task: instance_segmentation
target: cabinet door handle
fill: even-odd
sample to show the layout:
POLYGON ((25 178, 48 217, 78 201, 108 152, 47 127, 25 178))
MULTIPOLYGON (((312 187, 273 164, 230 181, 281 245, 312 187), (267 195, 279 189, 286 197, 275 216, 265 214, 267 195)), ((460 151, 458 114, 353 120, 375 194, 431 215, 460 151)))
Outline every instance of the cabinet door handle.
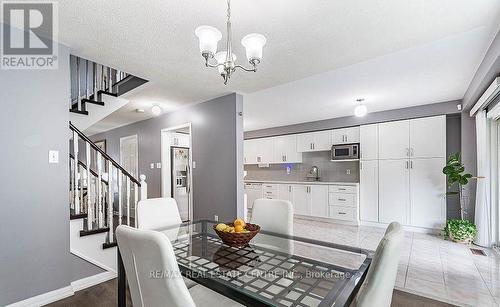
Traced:
POLYGON ((257 157, 257 161, 260 162, 261 162, 261 157, 257 157))
POLYGON ((347 189, 343 188, 338 188, 338 190, 345 191, 347 189))
POLYGON ((288 186, 288 189, 290 193, 291 191, 291 186, 288 186))
POLYGON ((339 215, 345 215, 347 213, 343 212, 338 212, 339 215))
POLYGON ((346 199, 340 198, 337 199, 340 201, 346 201, 346 199))
POLYGON ((287 156, 285 154, 284 158, 284 162, 288 161, 287 160, 287 156))
POLYGON ((410 161, 410 169, 413 169, 413 161, 410 161))
POLYGON ((409 167, 409 163, 407 160, 405 163, 405 168, 408 169, 409 167))

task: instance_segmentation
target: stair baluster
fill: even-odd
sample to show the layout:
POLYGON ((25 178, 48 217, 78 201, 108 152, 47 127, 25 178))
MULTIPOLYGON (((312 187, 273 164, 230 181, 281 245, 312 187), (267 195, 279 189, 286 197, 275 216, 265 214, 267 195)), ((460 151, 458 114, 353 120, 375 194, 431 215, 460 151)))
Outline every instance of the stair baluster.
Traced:
POLYGON ((127 225, 131 226, 130 219, 130 199, 131 193, 130 189, 131 187, 130 183, 130 179, 128 176, 126 179, 126 203, 127 221, 127 225))
POLYGON ((108 226, 110 230, 109 231, 109 242, 113 242, 113 231, 114 233, 113 224, 113 204, 114 200, 113 185, 113 174, 112 167, 113 169, 112 162, 108 160, 108 192, 107 190, 108 196, 108 226))
POLYGON ((87 181, 87 229, 90 230, 93 228, 92 221, 93 223, 93 204, 92 199, 92 184, 90 168, 91 168, 91 151, 90 144, 86 142, 86 174, 87 178, 86 183, 87 181))
POLYGON ((123 202, 122 204, 123 192, 122 181, 123 177, 122 173, 118 168, 117 172, 118 184, 118 216, 119 214, 118 221, 118 225, 121 225, 123 216, 122 208, 123 202))
POLYGON ((98 228, 103 228, 102 209, 102 159, 101 154, 98 150, 97 155, 97 172, 98 176, 97 181, 96 187, 97 185, 97 218, 98 228))
POLYGON ((73 134, 73 154, 75 162, 74 163, 74 169, 73 186, 74 206, 75 214, 80 214, 80 201, 78 193, 78 135, 75 131, 73 134))
POLYGON ((82 110, 81 106, 81 93, 80 74, 80 59, 78 56, 76 59, 76 66, 77 84, 77 97, 76 95, 77 102, 76 100, 77 108, 78 110, 82 110))

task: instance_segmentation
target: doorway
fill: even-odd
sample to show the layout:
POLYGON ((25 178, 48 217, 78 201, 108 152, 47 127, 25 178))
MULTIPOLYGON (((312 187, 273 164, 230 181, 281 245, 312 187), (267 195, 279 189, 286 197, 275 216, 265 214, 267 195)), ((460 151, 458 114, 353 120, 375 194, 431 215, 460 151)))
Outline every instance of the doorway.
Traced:
POLYGON ((161 130, 161 179, 162 197, 170 197, 175 199, 177 203, 180 216, 183 222, 192 220, 193 197, 192 168, 192 137, 191 124, 187 123, 182 125, 168 128, 161 130))

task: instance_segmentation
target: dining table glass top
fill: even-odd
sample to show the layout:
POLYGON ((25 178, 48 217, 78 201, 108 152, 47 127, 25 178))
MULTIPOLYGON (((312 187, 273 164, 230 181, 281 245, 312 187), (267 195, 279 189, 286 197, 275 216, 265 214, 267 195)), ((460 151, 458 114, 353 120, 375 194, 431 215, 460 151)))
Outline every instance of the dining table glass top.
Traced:
POLYGON ((201 284, 240 302, 248 306, 348 306, 359 289, 371 261, 372 253, 363 249, 303 238, 261 231, 245 247, 232 247, 223 243, 212 228, 216 222, 204 221, 190 222, 179 225, 155 230, 167 235, 172 244, 179 267, 183 275, 201 284))

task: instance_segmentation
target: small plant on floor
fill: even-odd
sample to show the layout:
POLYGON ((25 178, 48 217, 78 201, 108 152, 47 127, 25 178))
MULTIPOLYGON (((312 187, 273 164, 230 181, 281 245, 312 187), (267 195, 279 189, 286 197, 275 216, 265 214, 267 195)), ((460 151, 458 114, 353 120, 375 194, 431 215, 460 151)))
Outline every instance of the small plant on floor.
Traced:
POLYGON ((463 195, 463 187, 468 184, 470 180, 473 176, 469 173, 465 173, 465 168, 461 161, 460 153, 456 153, 449 156, 446 166, 444 167, 442 171, 447 177, 450 192, 447 193, 448 196, 458 196, 460 205, 460 215, 461 219, 452 220, 448 220, 444 230, 445 235, 454 241, 459 242, 469 243, 474 240, 476 233, 476 226, 466 219, 467 212, 466 211, 466 200, 463 195), (458 188, 458 191, 450 191, 454 188, 458 188))

